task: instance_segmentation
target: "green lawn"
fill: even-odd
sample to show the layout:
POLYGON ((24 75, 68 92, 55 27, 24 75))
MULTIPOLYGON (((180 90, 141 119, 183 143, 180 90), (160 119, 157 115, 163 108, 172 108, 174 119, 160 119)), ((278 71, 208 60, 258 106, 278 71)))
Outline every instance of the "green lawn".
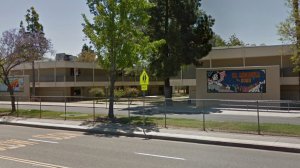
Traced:
MULTIPOLYGON (((231 122, 211 121, 209 120, 205 122, 205 126, 206 130, 214 131, 238 132, 243 133, 257 133, 257 123, 253 122, 231 122)), ((281 124, 265 123, 261 123, 261 133, 264 134, 279 135, 296 136, 300 136, 300 125, 281 124)), ((51 119, 57 119, 61 120, 65 119, 65 112, 59 112, 43 110, 41 111, 42 113, 38 110, 18 110, 18 117, 33 118, 40 118, 40 113, 42 118, 51 119)), ((192 129, 203 130, 203 124, 202 120, 191 119, 175 118, 167 118, 167 127, 184 128, 192 129)), ((117 116, 116 122, 123 124, 131 124, 139 126, 143 124, 143 116, 134 116, 129 119, 127 116, 117 116)), ((78 112, 67 112, 66 120, 93 120, 93 114, 85 114, 78 112)), ((163 127, 165 123, 164 117, 146 117, 145 119, 146 125, 150 125, 158 127, 163 127)), ((97 118, 105 118, 100 122, 109 122, 109 120, 105 119, 107 116, 98 114, 94 116, 97 118)), ((0 114, 2 115, 9 114, 9 109, 0 109, 0 114)), ((9 115, 17 116, 17 113, 9 115)))

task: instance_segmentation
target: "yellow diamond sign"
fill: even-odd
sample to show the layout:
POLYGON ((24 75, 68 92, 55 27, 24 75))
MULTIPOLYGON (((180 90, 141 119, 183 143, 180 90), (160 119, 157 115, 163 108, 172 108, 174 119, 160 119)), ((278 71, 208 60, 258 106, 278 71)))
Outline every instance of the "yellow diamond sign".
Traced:
POLYGON ((140 85, 149 85, 149 78, 145 70, 143 70, 142 74, 140 76, 140 85))

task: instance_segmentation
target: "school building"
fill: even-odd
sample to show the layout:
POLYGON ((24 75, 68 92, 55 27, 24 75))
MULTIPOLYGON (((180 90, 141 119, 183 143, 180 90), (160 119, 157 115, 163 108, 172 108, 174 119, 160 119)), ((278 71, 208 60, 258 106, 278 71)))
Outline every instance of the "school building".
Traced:
MULTIPOLYGON (((223 47, 215 48, 205 57, 199 60, 199 66, 196 67, 192 65, 183 67, 177 76, 171 78, 171 85, 175 88, 188 88, 190 98, 195 99, 250 99, 258 100, 262 99, 273 100, 299 100, 299 73, 293 72, 293 66, 290 58, 293 53, 291 46, 287 45, 275 45, 271 46, 256 46, 234 47, 223 47)), ((36 96, 90 96, 89 90, 94 87, 100 87, 107 89, 109 85, 108 73, 103 70, 97 63, 88 63, 75 61, 74 57, 66 54, 58 54, 55 61, 35 61, 35 78, 36 96)), ((32 68, 31 63, 25 63, 14 68, 11 73, 12 78, 20 79, 20 86, 19 91, 15 94, 30 97, 30 88, 32 88, 32 68)), ((127 87, 135 87, 140 88, 139 81, 139 74, 130 74, 118 73, 116 87, 122 88, 127 87)), ((163 94, 164 81, 150 75, 150 82, 148 95, 154 95, 163 94)), ((5 88, 0 88, 0 95, 6 95, 5 88)))
MULTIPOLYGON (((74 56, 63 54, 57 54, 55 61, 35 61, 35 96, 91 96, 89 92, 90 89, 95 87, 102 88, 104 90, 108 89, 109 83, 109 77, 107 72, 96 63, 80 62, 75 61, 74 56)), ((30 99, 30 93, 29 88, 32 89, 32 63, 24 63, 14 68, 11 72, 10 76, 14 79, 18 79, 20 84, 19 88, 16 88, 16 95, 24 96, 30 99)), ((115 82, 116 89, 117 88, 136 87, 137 89, 140 86, 139 81, 139 74, 126 74, 121 72, 117 74, 116 84, 115 82)), ((150 77, 151 81, 148 89, 148 93, 153 95, 158 94, 163 91, 163 82, 154 77, 150 77)), ((9 95, 3 88, 0 95, 9 95)))
POLYGON ((184 67, 178 76, 172 79, 171 84, 176 87, 189 86, 189 90, 190 98, 197 99, 225 99, 248 100, 281 100, 299 100, 299 73, 293 72, 293 65, 290 58, 293 53, 293 51, 290 45, 274 45, 272 46, 264 46, 226 47, 214 48, 208 55, 200 60, 200 66, 196 68, 193 66, 184 67))

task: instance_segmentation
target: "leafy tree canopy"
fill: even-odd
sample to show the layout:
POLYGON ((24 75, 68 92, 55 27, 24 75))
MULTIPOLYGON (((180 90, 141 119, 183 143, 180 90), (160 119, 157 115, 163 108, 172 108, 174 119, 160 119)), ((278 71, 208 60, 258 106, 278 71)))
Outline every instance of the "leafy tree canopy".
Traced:
POLYGON ((214 23, 214 19, 199 8, 201 5, 199 0, 149 0, 156 5, 150 10, 151 20, 150 18, 150 25, 148 31, 152 40, 165 39, 166 43, 160 49, 158 54, 155 54, 150 57, 150 65, 151 69, 156 76, 162 77, 166 80, 164 85, 168 87, 168 78, 177 74, 182 65, 194 63, 197 64, 199 59, 208 54, 212 47, 210 40, 212 39, 213 35, 212 27, 214 23))

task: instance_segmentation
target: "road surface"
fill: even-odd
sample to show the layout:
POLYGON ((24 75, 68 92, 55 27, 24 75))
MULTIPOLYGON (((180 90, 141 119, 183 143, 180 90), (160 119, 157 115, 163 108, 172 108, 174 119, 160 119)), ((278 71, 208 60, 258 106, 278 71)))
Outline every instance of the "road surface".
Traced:
POLYGON ((24 168, 35 168, 39 167, 58 168, 114 168, 118 167, 131 168, 196 168, 200 167, 219 168, 235 168, 239 167, 248 168, 265 168, 269 167, 276 168, 294 168, 300 165, 299 154, 260 150, 199 144, 156 140, 151 140, 138 138, 118 137, 106 135, 98 135, 75 132, 13 126, 0 125, 0 167, 11 168, 21 167, 24 168))

